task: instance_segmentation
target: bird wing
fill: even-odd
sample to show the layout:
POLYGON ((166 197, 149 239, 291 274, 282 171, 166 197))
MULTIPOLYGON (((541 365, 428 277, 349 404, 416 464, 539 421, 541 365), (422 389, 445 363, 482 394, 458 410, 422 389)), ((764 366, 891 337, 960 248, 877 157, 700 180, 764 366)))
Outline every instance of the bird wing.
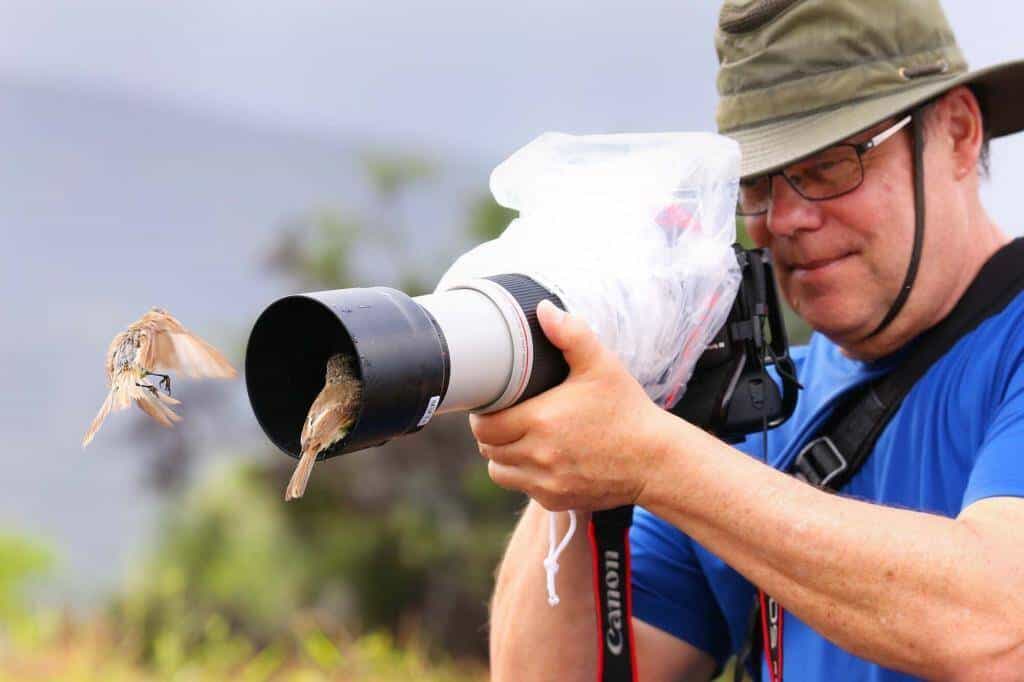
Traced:
POLYGON ((359 405, 360 387, 356 384, 342 385, 329 380, 311 406, 304 423, 300 439, 302 452, 300 460, 286 488, 285 501, 303 497, 314 463, 322 452, 346 436, 354 423, 359 405))
POLYGON ((181 369, 177 354, 171 336, 171 332, 160 332, 154 329, 151 345, 150 355, 145 359, 153 363, 145 366, 155 369, 171 370, 176 371, 181 369))
POLYGON ((339 406, 337 399, 326 392, 322 392, 311 407, 301 433, 300 442, 304 451, 313 446, 317 454, 342 438, 352 426, 355 417, 354 413, 358 405, 357 401, 346 401, 343 405, 339 406), (331 438, 343 430, 337 438, 331 438))
POLYGON ((313 466, 322 451, 345 437, 353 422, 353 409, 346 404, 338 404, 336 397, 325 391, 318 396, 306 419, 301 438, 302 452, 300 460, 286 488, 284 497, 286 501, 303 497, 313 466))
POLYGON ((148 331, 149 343, 143 344, 145 348, 140 359, 144 367, 149 370, 179 370, 194 378, 210 377, 217 378, 231 378, 237 375, 235 370, 223 355, 214 347, 187 329, 176 319, 167 312, 154 310, 149 312, 138 323, 148 331))
POLYGON ((237 372, 223 355, 211 345, 189 331, 182 333, 174 333, 170 335, 177 359, 181 369, 191 377, 234 378, 237 372))

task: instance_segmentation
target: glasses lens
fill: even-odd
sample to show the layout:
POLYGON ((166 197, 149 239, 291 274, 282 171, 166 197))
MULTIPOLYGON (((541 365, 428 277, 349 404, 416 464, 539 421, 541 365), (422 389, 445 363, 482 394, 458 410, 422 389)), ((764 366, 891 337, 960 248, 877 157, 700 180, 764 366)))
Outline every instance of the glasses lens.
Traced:
POLYGON ((745 216, 761 215, 766 212, 770 204, 771 186, 771 179, 769 175, 751 180, 741 180, 739 188, 737 214, 745 216))
POLYGON ((831 198, 855 189, 862 181, 862 166, 858 154, 852 145, 838 145, 795 164, 784 171, 787 178, 798 192, 807 199, 818 200, 831 198))

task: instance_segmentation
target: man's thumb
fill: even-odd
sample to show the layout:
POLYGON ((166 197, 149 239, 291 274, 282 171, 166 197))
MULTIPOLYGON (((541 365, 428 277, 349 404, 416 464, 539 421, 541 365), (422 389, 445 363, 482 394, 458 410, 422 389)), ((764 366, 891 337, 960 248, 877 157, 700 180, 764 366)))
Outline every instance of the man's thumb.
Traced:
POLYGON ((601 350, 600 341, 585 321, 578 317, 569 314, 559 308, 548 299, 541 301, 537 308, 538 322, 550 342, 562 351, 571 370, 583 369, 593 357, 601 350))

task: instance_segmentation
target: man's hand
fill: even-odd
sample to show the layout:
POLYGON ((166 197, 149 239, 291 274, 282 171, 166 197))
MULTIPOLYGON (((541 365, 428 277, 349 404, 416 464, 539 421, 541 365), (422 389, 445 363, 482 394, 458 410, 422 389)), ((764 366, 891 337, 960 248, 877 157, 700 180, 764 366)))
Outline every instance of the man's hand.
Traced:
POLYGON ((602 345, 594 333, 582 319, 565 313, 546 300, 538 306, 538 321, 549 340, 564 353, 570 370, 568 378, 560 385, 518 405, 496 413, 470 416, 470 424, 482 455, 489 460, 489 473, 493 481, 503 487, 523 491, 549 510, 599 510, 635 503, 645 486, 648 477, 659 470, 658 428, 667 414, 655 405, 612 352, 602 345))

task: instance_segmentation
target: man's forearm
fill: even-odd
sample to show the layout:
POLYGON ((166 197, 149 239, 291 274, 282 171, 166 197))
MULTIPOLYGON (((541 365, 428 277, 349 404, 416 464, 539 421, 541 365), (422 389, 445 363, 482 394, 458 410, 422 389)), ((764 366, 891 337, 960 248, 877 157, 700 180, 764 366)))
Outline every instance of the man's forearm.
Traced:
POLYGON ((968 524, 947 518, 856 501, 825 493, 761 464, 679 420, 666 420, 667 436, 686 450, 673 457, 668 444, 663 471, 645 487, 639 503, 684 531, 779 600, 782 605, 838 645, 862 657, 921 676, 949 678, 971 668, 976 662, 998 660, 1019 642, 1021 611, 1019 556, 1012 558, 985 545, 968 524))
MULTIPOLYGON (((596 656, 595 643, 596 621, 587 530, 589 515, 578 513, 578 527, 573 539, 559 558, 560 567, 556 579, 560 603, 553 608, 548 605, 544 570, 542 564, 548 549, 548 513, 532 500, 520 520, 499 570, 491 611, 490 651, 492 679, 496 682, 511 680, 584 680, 591 682, 596 677, 596 656)), ((559 540, 567 527, 566 514, 559 514, 559 540)))

